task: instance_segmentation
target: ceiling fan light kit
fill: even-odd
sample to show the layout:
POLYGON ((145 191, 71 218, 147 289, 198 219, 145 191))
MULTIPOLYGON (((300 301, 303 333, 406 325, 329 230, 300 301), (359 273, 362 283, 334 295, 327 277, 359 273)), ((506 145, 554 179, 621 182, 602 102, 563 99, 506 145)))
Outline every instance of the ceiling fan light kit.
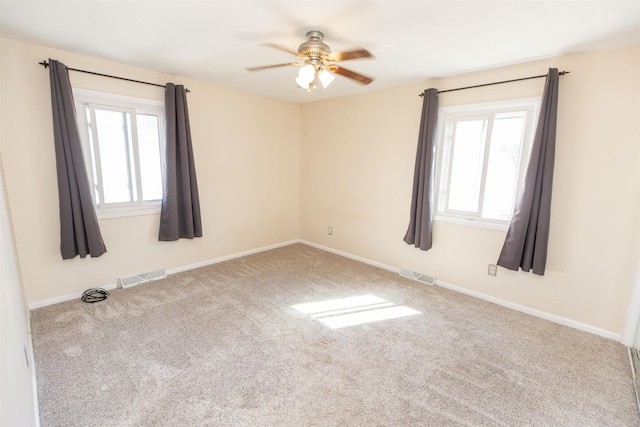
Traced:
POLYGON ((298 73, 298 77, 295 79, 298 86, 309 91, 313 88, 317 88, 317 82, 319 81, 324 89, 336 78, 333 74, 321 66, 317 66, 312 64, 308 64, 301 67, 298 73))
POLYGON ((324 36, 322 32, 314 30, 306 33, 307 41, 303 42, 298 48, 297 52, 279 45, 266 43, 270 46, 294 55, 303 62, 295 62, 246 68, 250 71, 255 71, 273 68, 291 66, 300 66, 298 75, 295 80, 298 86, 310 92, 312 88, 317 88, 319 82, 324 89, 329 86, 337 74, 364 85, 370 84, 373 79, 335 64, 335 62, 363 58, 372 58, 371 53, 364 49, 360 49, 346 52, 331 52, 330 48, 323 40, 324 36))

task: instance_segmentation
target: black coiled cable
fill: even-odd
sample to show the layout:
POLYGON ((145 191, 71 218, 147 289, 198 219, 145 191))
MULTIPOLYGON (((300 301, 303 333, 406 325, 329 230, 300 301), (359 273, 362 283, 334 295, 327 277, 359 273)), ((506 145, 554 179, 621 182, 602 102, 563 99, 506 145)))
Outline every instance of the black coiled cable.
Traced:
POLYGON ((105 300, 109 296, 109 292, 102 288, 91 288, 83 292, 81 299, 84 302, 89 303, 93 303, 105 300))

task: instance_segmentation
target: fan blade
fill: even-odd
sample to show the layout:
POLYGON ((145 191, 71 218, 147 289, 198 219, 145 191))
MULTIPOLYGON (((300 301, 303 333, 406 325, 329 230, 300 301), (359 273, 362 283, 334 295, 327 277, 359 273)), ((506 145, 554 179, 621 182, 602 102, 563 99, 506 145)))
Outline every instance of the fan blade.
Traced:
POLYGON ((266 46, 269 46, 282 51, 286 52, 295 56, 298 57, 298 52, 294 50, 284 46, 273 43, 265 43, 266 46))
POLYGON ((359 83, 363 85, 368 85, 374 80, 371 78, 355 72, 336 65, 333 65, 328 67, 330 71, 334 73, 354 80, 359 83))
POLYGON ((374 56, 370 52, 365 49, 356 50, 345 52, 334 52, 330 54, 331 60, 336 62, 341 61, 356 59, 363 58, 371 58, 374 56))
POLYGON ((265 66, 247 67, 246 69, 249 71, 256 71, 280 67, 291 66, 298 66, 302 64, 297 62, 296 62, 292 62, 290 63, 286 63, 270 65, 265 66))

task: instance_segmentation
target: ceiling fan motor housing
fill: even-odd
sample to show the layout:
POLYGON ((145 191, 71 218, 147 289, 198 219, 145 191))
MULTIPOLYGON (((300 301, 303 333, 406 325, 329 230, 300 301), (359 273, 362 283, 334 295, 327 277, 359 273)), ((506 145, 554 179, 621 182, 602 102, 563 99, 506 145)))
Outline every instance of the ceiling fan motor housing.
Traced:
POLYGON ((324 61, 328 60, 329 55, 331 52, 329 46, 322 41, 324 36, 322 32, 318 31, 309 31, 306 35, 307 41, 302 43, 299 47, 298 50, 299 55, 305 56, 311 60, 317 60, 324 61))

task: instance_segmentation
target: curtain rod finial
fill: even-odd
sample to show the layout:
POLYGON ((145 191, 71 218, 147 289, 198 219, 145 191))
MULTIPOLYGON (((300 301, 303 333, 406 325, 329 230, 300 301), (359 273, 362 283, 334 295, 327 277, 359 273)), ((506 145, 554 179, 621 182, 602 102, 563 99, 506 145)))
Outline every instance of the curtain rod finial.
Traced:
POLYGON ((44 66, 44 68, 46 68, 50 65, 49 64, 45 59, 44 61, 37 63, 44 66))

